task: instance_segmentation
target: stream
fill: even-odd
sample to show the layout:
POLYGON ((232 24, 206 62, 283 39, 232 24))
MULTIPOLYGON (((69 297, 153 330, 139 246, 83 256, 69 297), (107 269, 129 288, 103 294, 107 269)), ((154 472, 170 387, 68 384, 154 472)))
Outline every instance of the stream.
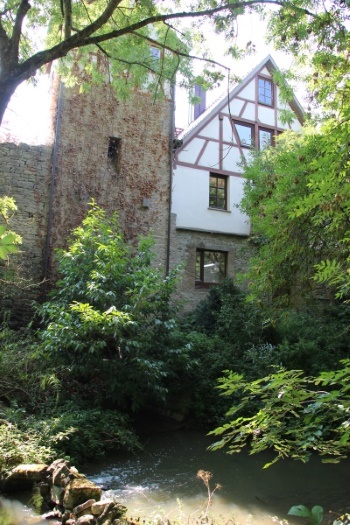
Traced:
POLYGON ((280 461, 267 469, 263 469, 264 464, 272 460, 273 456, 270 452, 251 456, 246 453, 229 455, 222 451, 210 452, 206 449, 210 442, 209 438, 198 432, 188 431, 178 431, 152 435, 144 439, 145 450, 136 456, 110 457, 97 464, 85 468, 84 473, 92 480, 106 489, 105 496, 114 496, 127 507, 129 516, 143 518, 158 515, 166 516, 170 521, 182 518, 182 523, 197 523, 199 515, 206 509, 207 489, 196 474, 200 469, 211 472, 213 476, 210 482, 211 490, 218 483, 223 487, 215 492, 209 512, 215 523, 242 525, 250 524, 269 525, 286 519, 293 524, 305 523, 304 519, 286 515, 290 507, 297 504, 309 506, 322 505, 326 515, 324 522, 330 523, 341 513, 350 508, 349 488, 350 484, 349 460, 337 464, 323 464, 315 457, 305 464, 291 460, 280 461))
MULTIPOLYGON (((267 469, 263 469, 264 464, 272 460, 274 454, 266 453, 251 456, 246 453, 229 455, 222 451, 212 452, 206 450, 211 441, 200 432, 179 430, 170 432, 159 432, 143 438, 144 450, 136 455, 113 455, 80 468, 81 472, 104 489, 103 498, 113 497, 128 508, 128 516, 140 520, 141 525, 145 519, 160 517, 168 519, 172 525, 201 525, 200 515, 207 510, 208 491, 202 480, 197 478, 197 472, 201 469, 212 473, 210 485, 212 491, 217 483, 223 487, 214 492, 209 510, 210 523, 217 525, 262 525, 281 524, 286 520, 293 525, 305 525, 305 519, 286 515, 289 508, 297 504, 303 504, 310 508, 315 505, 322 505, 326 514, 323 523, 331 523, 336 517, 350 509, 349 489, 350 485, 350 468, 347 460, 337 464, 322 464, 318 457, 314 457, 306 464, 290 460, 280 461, 267 469)), ((9 522, 0 515, 0 525, 37 525, 42 522, 29 507, 30 494, 24 494, 16 500, 1 500, 5 509, 15 513, 16 519, 9 522)))

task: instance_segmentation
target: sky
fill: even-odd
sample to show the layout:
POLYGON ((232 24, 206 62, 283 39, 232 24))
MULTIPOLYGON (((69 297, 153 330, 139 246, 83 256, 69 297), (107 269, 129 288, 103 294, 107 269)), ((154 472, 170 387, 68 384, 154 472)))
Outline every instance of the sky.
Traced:
MULTIPOLYGON (((32 84, 21 84, 11 100, 0 129, 0 140, 4 140, 10 135, 20 142, 31 144, 44 144, 48 141, 50 99, 49 95, 50 79, 46 74, 36 79, 36 87, 32 84)), ((202 30, 208 33, 213 44, 211 51, 213 59, 230 68, 231 72, 243 77, 270 53, 279 67, 287 68, 291 63, 291 59, 285 55, 274 50, 271 45, 266 44, 265 39, 266 26, 255 13, 238 18, 238 36, 237 41, 241 46, 250 41, 254 42, 257 51, 254 55, 250 56, 239 62, 233 60, 223 55, 224 43, 223 39, 217 35, 211 35, 209 25, 202 30)), ((177 87, 176 92, 176 103, 175 126, 181 128, 186 128, 192 120, 193 110, 187 100, 187 92, 177 87)), ((224 81, 220 87, 207 93, 207 105, 210 105, 227 90, 227 81, 224 81)))

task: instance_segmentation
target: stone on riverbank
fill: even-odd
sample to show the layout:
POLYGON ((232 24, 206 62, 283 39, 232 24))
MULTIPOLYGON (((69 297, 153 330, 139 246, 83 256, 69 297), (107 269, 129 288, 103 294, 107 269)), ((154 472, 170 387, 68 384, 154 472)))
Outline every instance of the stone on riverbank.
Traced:
POLYGON ((20 465, 13 469, 9 476, 1 481, 1 488, 9 492, 19 491, 34 486, 43 499, 44 504, 49 511, 41 517, 50 520, 56 520, 57 525, 114 525, 114 521, 125 515, 127 509, 122 505, 111 500, 105 501, 100 501, 102 494, 102 489, 94 484, 83 475, 79 473, 75 467, 71 467, 66 460, 60 459, 49 465, 38 464, 34 465, 20 465))
POLYGON ((12 470, 10 474, 0 482, 0 489, 6 492, 10 492, 14 491, 24 490, 33 486, 34 483, 40 481, 44 478, 47 473, 48 466, 45 464, 20 464, 12 470))
POLYGON ((72 480, 67 484, 63 500, 63 505, 65 508, 72 509, 77 506, 91 499, 100 500, 102 493, 102 489, 98 487, 93 483, 83 476, 82 478, 77 478, 72 480))

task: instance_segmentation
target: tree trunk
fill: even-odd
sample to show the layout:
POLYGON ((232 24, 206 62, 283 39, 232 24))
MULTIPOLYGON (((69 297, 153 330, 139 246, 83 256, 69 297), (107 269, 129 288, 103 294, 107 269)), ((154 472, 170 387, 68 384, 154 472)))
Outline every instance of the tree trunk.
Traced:
POLYGON ((16 90, 16 87, 17 89, 19 83, 15 82, 11 83, 7 82, 2 83, 0 80, 0 126, 1 126, 5 111, 9 103, 12 96, 16 90))

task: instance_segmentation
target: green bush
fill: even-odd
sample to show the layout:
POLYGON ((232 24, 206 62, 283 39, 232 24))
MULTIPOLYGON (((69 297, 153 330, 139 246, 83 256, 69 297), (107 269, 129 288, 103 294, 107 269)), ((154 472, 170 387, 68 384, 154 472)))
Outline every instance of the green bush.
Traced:
MULTIPOLYGON (((323 370, 329 370, 349 355, 350 341, 350 333, 348 329, 350 317, 350 307, 346 305, 334 305, 323 311, 320 307, 310 311, 295 311, 290 309, 276 313, 273 319, 269 318, 270 313, 247 300, 246 294, 236 286, 232 279, 210 290, 208 296, 185 321, 184 326, 190 332, 191 354, 196 364, 195 372, 192 378, 192 397, 191 406, 195 420, 206 425, 216 424, 225 419, 224 415, 229 406, 229 399, 219 396, 216 388, 218 380, 226 369, 243 375, 246 381, 252 381, 269 374, 277 367, 303 370, 308 374, 316 374, 323 370)), ((236 393, 230 403, 240 402, 240 394, 236 393)), ((254 409, 251 405, 248 410, 254 409)))
POLYGON ((82 384, 81 395, 85 390, 96 406, 102 405, 130 409, 165 400, 171 383, 177 380, 189 365, 189 351, 182 334, 177 328, 175 307, 170 299, 176 285, 176 271, 166 278, 152 264, 154 257, 152 252, 153 242, 149 237, 141 239, 137 249, 130 247, 124 240, 119 231, 117 215, 107 217, 105 212, 93 203, 81 226, 74 230, 67 250, 58 253, 58 266, 61 277, 50 296, 50 300, 39 309, 46 327, 41 334, 43 345, 43 355, 63 371, 68 388, 75 382, 82 384))
POLYGON ((127 417, 116 411, 96 408, 81 408, 72 402, 56 409, 54 416, 43 419, 32 417, 23 421, 23 425, 41 434, 41 443, 49 443, 57 457, 65 457, 79 465, 98 457, 104 456, 107 451, 116 451, 121 449, 129 451, 134 451, 141 447, 139 441, 131 428, 127 417))
POLYGON ((36 430, 30 429, 23 431, 19 429, 16 425, 8 424, 0 424, 0 476, 11 469, 21 463, 36 463, 47 462, 54 458, 54 450, 48 445, 44 445, 42 441, 40 428, 36 430))
POLYGON ((14 330, 4 323, 0 327, 0 365, 1 369, 0 382, 0 403, 7 407, 20 407, 28 412, 39 411, 50 403, 55 403, 59 390, 59 384, 52 368, 52 365, 42 360, 40 353, 40 343, 34 332, 29 329, 14 330))

